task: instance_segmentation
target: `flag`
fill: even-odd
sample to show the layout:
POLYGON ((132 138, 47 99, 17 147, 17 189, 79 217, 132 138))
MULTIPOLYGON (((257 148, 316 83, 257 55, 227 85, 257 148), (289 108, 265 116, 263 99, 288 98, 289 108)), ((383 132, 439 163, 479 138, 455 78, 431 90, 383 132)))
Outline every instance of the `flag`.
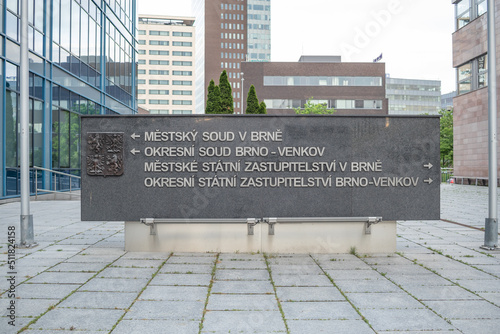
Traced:
POLYGON ((373 60, 373 62, 380 62, 378 61, 382 60, 382 54, 383 56, 382 52, 378 57, 373 60))

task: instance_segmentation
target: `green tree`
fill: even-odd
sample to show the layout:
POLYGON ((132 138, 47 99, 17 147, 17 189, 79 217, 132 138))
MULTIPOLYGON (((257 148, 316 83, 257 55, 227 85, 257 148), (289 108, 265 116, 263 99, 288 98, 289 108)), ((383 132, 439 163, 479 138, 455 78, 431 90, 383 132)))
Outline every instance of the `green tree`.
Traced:
POLYGON ((335 113, 336 111, 334 108, 328 109, 327 104, 323 103, 316 103, 312 102, 313 98, 312 96, 311 98, 309 98, 304 107, 305 108, 296 108, 294 109, 296 114, 304 115, 317 114, 331 115, 335 113))
POLYGON ((208 88, 207 101, 206 109, 205 113, 208 114, 218 114, 222 113, 221 111, 220 96, 220 92, 219 87, 215 85, 214 80, 211 80, 208 88))
POLYGON ((449 110, 443 109, 438 113, 441 115, 440 124, 440 147, 441 167, 451 167, 453 164, 453 109, 449 110))
POLYGON ((259 114, 267 114, 267 107, 264 101, 262 101, 259 106, 259 114))
POLYGON ((247 95, 247 103, 245 113, 248 114, 259 114, 259 103, 254 85, 251 85, 249 91, 247 95))
POLYGON ((232 89, 228 79, 227 72, 224 70, 221 74, 219 80, 220 98, 221 114, 234 114, 234 109, 232 93, 232 89))

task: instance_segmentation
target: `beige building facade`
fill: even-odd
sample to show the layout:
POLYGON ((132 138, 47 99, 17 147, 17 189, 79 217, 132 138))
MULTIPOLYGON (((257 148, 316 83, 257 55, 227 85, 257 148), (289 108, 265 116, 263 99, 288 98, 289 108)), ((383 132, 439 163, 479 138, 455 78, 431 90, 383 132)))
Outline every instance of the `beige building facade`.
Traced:
POLYGON ((179 17, 138 14, 138 81, 137 90, 138 106, 148 111, 152 114, 190 114, 194 113, 195 57, 195 36, 194 17, 179 17))

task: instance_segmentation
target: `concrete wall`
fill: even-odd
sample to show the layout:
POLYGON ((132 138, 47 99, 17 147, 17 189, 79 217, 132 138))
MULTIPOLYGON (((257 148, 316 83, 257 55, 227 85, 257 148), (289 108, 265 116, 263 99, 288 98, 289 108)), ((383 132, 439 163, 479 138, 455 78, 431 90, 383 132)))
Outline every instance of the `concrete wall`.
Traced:
POLYGON ((390 253, 396 251, 396 221, 385 221, 371 226, 371 234, 365 234, 365 223, 356 223, 350 222, 286 224, 275 224, 275 235, 268 235, 268 224, 259 224, 254 227, 254 235, 247 235, 247 224, 157 224, 157 235, 150 235, 150 227, 138 222, 125 222, 125 251, 154 252, 255 252, 278 253, 349 253, 351 247, 356 247, 356 251, 360 253, 390 253))

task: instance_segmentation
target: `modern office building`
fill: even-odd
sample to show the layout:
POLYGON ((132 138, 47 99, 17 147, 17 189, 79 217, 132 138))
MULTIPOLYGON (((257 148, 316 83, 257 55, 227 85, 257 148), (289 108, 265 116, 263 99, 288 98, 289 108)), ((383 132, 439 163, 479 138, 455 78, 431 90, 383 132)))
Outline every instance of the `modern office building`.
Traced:
POLYGON ((453 102, 454 96, 455 98, 457 94, 456 91, 455 91, 441 95, 441 109, 449 110, 453 109, 453 102))
POLYGON ((392 78, 388 77, 386 80, 386 92, 389 103, 389 114, 396 115, 420 115, 424 114, 437 115, 441 107, 441 81, 435 80, 406 79, 392 78))
POLYGON ((233 89, 233 97, 235 113, 241 106, 241 63, 249 59, 260 61, 270 60, 270 0, 192 0, 194 14, 196 18, 196 105, 196 113, 204 113, 208 85, 212 79, 217 85, 222 71, 226 70, 229 81, 233 89), (249 55, 251 49, 253 55, 249 55))
POLYGON ((178 17, 138 14, 138 78, 137 82, 138 106, 147 110, 152 114, 192 114, 194 110, 195 60, 195 38, 194 17, 178 17))
MULTIPOLYGON (((488 94, 487 61, 488 57, 487 50, 487 0, 454 0, 456 24, 456 31, 452 34, 453 44, 453 67, 457 69, 457 97, 453 99, 454 115, 454 172, 455 176, 467 179, 487 179, 488 175, 488 94)), ((496 46, 500 45, 500 0, 495 0, 496 34, 496 46)), ((497 81, 500 82, 500 58, 497 57, 497 81)), ((500 104, 498 109, 500 117, 500 104)))
POLYGON ((242 62, 242 70, 244 74, 243 101, 245 107, 249 86, 254 84, 259 100, 266 103, 268 114, 295 114, 294 108, 302 108, 311 96, 316 103, 326 103, 329 108, 337 109, 336 115, 386 115, 388 111, 388 104, 385 91, 385 63, 341 63, 339 57, 305 56, 298 62, 242 62))
MULTIPOLYGON (((34 0, 29 2, 29 73, 30 137, 30 165, 76 174, 80 175, 80 115, 91 114, 134 114, 137 108, 135 94, 135 50, 134 33, 136 0, 96 2, 89 0, 54 0, 50 1, 34 0)), ((20 1, 12 0, 0 5, 0 91, 0 103, 2 114, 0 121, 0 199, 20 195, 19 159, 20 51, 20 1)), ((38 184, 46 189, 54 188, 54 180, 49 180, 43 172, 39 172, 38 184)), ((34 190, 33 171, 31 186, 34 190)), ((65 181, 61 177, 56 183, 65 181)))

